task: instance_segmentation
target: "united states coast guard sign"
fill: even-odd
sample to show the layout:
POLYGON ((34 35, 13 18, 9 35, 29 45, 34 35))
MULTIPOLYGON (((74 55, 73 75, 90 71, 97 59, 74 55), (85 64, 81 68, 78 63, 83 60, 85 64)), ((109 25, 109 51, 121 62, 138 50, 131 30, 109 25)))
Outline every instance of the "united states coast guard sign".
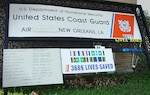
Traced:
POLYGON ((31 4, 20 4, 10 3, 9 8, 9 20, 8 37, 60 37, 64 38, 69 37, 83 38, 102 39, 118 39, 120 38, 125 39, 123 38, 130 39, 136 39, 141 40, 141 36, 140 33, 135 16, 134 14, 105 11, 95 10, 85 9, 81 9, 66 7, 49 5, 31 4))

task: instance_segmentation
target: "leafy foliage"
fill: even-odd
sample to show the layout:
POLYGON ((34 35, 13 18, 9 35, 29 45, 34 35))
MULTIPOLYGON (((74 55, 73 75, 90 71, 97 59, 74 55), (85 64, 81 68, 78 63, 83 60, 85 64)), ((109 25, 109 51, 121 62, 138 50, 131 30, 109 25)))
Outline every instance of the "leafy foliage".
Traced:
POLYGON ((146 16, 147 24, 150 32, 150 16, 146 16))
POLYGON ((75 77, 74 79, 66 80, 65 83, 67 87, 72 88, 86 87, 85 88, 100 87, 104 86, 107 87, 112 87, 119 83, 119 84, 123 84, 127 82, 127 79, 124 77, 118 77, 118 78, 114 76, 109 75, 105 74, 107 75, 103 74, 105 75, 97 75, 93 74, 95 75, 90 75, 82 77, 80 76, 75 77))

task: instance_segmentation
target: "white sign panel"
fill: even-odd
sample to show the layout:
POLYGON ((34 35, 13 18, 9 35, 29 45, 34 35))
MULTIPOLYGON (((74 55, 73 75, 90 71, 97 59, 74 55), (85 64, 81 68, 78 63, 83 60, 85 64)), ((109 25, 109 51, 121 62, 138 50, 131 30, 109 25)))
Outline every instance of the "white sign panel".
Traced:
POLYGON ((84 73, 101 72, 110 72, 115 71, 115 66, 112 53, 112 49, 61 49, 62 65, 62 69, 64 74, 69 74, 84 73))
POLYGON ((141 37, 137 22, 134 15, 133 14, 129 14, 117 13, 105 11, 92 10, 84 9, 73 8, 56 6, 48 5, 28 4, 10 4, 9 9, 9 20, 8 37, 71 37, 84 38, 105 39, 125 38, 132 39, 140 39, 141 41, 141 37))
POLYGON ((39 85, 56 84, 63 83, 63 80, 61 68, 60 53, 60 49, 4 49, 3 68, 3 87, 11 87, 24 86, 39 85))

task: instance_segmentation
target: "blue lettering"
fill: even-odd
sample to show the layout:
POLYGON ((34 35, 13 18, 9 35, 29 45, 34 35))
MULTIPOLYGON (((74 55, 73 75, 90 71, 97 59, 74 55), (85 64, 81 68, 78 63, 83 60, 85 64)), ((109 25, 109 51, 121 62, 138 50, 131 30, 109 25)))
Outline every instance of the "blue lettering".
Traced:
POLYGON ((84 66, 82 65, 71 65, 71 71, 83 71, 84 70, 84 66))
POLYGON ((100 65, 100 69, 113 69, 113 64, 100 64, 99 67, 100 65))
POLYGON ((98 65, 96 64, 88 64, 90 65, 85 65, 86 70, 98 70, 98 65))

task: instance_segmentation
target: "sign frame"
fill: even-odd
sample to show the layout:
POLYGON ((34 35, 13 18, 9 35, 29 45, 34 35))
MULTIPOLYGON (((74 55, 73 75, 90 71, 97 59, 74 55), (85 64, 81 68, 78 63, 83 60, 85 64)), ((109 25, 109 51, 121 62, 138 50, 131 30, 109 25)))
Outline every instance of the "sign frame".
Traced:
MULTIPOLYGON (((9 5, 10 3, 25 4, 42 4, 40 3, 30 2, 20 1, 19 3, 18 0, 8 0, 6 4, 7 5, 6 10, 6 21, 5 25, 6 23, 5 34, 5 39, 4 43, 5 45, 4 47, 5 49, 8 48, 8 42, 11 41, 19 41, 32 40, 30 41, 39 40, 49 40, 56 41, 61 40, 66 41, 64 40, 73 41, 88 41, 93 42, 93 41, 110 42, 111 42, 123 43, 121 42, 130 43, 132 42, 127 40, 124 41, 124 39, 119 39, 119 41, 115 41, 115 39, 93 39, 83 38, 85 39, 81 38, 74 38, 70 37, 64 38, 58 37, 60 38, 44 37, 35 37, 37 38, 30 37, 26 38, 28 37, 18 37, 20 38, 16 37, 8 37, 8 29, 7 27, 9 26, 7 22, 8 22, 9 18, 8 19, 9 15, 9 5)), ((119 8, 115 10, 116 9, 112 9, 113 12, 118 12, 125 13, 134 14, 137 19, 140 17, 142 17, 144 24, 144 25, 146 28, 146 32, 148 32, 145 18, 141 5, 137 5, 131 4, 120 3, 105 1, 100 1, 96 0, 92 1, 91 0, 87 0, 88 2, 101 3, 105 5, 100 8, 96 8, 88 6, 85 7, 81 6, 71 6, 75 4, 64 4, 63 2, 63 4, 51 2, 49 3, 50 5, 59 6, 69 7, 74 8, 89 9, 94 10, 111 11, 111 9, 109 7, 110 4, 112 4, 112 6, 116 5, 120 5, 118 6, 119 8), (137 13, 136 12, 136 8, 140 8, 139 9, 141 13, 139 17, 137 13), (122 10, 121 6, 127 6, 129 9, 123 9, 122 10), (130 11, 130 7, 131 9, 130 11)), ((143 43, 144 45, 144 50, 142 51, 146 52, 146 56, 147 56, 148 63, 150 63, 150 59, 146 45, 144 37, 142 31, 143 31, 141 27, 140 29, 140 26, 139 27, 143 42, 139 41, 136 42, 132 41, 134 43, 143 43)), ((49 5, 45 3, 45 4, 41 3, 44 4, 42 5, 49 5)), ((122 50, 117 51, 120 52, 122 52, 122 50)), ((139 23, 138 23, 139 26, 140 25, 139 23)), ((80 1, 82 0, 78 0, 80 1)), ((149 66, 150 68, 150 65, 149 66)))

